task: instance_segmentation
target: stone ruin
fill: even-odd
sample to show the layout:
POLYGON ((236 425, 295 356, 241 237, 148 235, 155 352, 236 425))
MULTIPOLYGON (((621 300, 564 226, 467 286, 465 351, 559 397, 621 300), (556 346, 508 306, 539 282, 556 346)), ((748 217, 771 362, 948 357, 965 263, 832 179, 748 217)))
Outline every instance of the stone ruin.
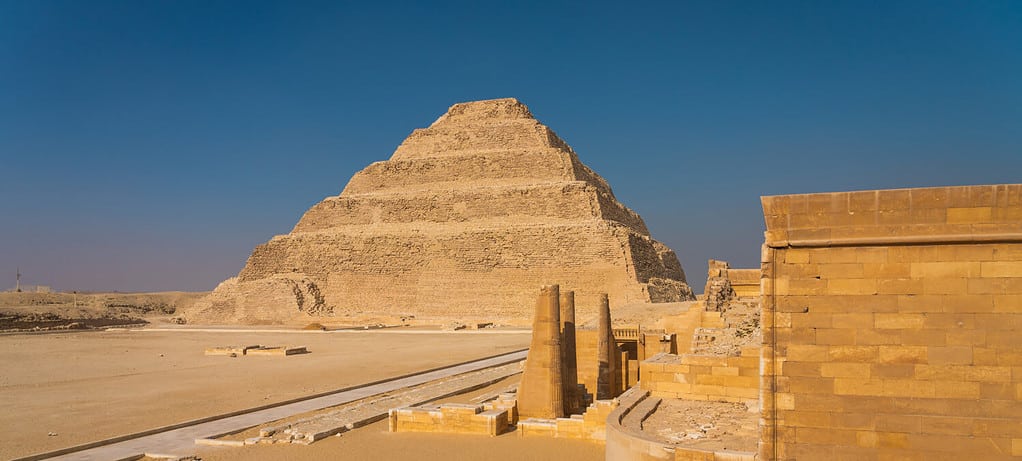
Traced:
POLYGON ((201 323, 292 323, 327 317, 412 314, 420 318, 475 319, 527 324, 530 318, 528 293, 532 287, 553 281, 575 287, 581 306, 597 306, 598 291, 608 293, 622 304, 694 300, 675 252, 652 238, 640 216, 616 200, 607 181, 583 164, 566 142, 532 116, 527 107, 513 98, 455 104, 428 128, 414 130, 387 161, 376 162, 354 175, 339 196, 328 197, 308 210, 289 234, 277 236, 256 247, 239 275, 220 284, 208 298, 196 304, 188 320, 201 323))
POLYGON ((730 303, 737 295, 731 284, 728 274, 729 266, 727 262, 710 259, 708 263, 707 281, 703 292, 705 306, 707 311, 720 311, 730 303))
POLYGON ((692 352, 699 354, 738 356, 743 347, 759 343, 762 339, 759 292, 760 269, 734 269, 725 261, 710 259, 708 263, 708 275, 703 297, 703 303, 707 312, 719 313, 719 323, 711 325, 702 325, 694 331, 692 352))
POLYGON ((501 394, 482 404, 432 404, 390 409, 389 414, 389 431, 394 432, 429 432, 502 434, 514 426, 520 436, 546 436, 581 439, 601 442, 605 437, 606 417, 619 405, 615 398, 621 393, 623 384, 614 377, 621 353, 615 341, 607 295, 603 292, 597 297, 600 301, 597 337, 593 338, 596 347, 580 347, 575 334, 575 308, 573 291, 561 291, 559 285, 545 285, 540 290, 534 311, 532 334, 529 351, 516 392, 501 394), (597 379, 588 386, 580 382, 579 369, 583 364, 598 368, 597 379))

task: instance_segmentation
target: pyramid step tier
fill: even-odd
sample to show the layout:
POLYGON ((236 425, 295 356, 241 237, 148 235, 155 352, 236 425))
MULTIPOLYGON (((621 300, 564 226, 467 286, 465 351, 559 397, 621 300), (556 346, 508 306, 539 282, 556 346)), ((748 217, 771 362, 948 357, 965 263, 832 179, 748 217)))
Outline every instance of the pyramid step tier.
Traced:
POLYGON ((574 181, 527 185, 502 185, 449 190, 415 191, 395 191, 386 193, 346 195, 325 199, 306 212, 294 229, 294 233, 315 232, 342 226, 417 222, 462 223, 469 225, 474 221, 501 218, 516 222, 548 222, 552 220, 578 220, 603 219, 619 223, 642 235, 649 235, 648 230, 639 215, 622 205, 608 194, 585 182, 574 181))
POLYGON ((504 269, 523 270, 538 270, 546 268, 556 271, 590 270, 600 266, 617 267, 616 271, 627 278, 643 283, 652 278, 678 278, 680 267, 676 255, 660 243, 631 231, 626 227, 603 221, 590 221, 563 225, 506 225, 499 228, 465 229, 448 228, 450 233, 422 232, 384 232, 380 229, 345 232, 335 230, 313 233, 295 233, 276 237, 265 244, 257 246, 238 278, 243 282, 268 277, 274 274, 302 273, 321 280, 332 274, 342 274, 346 277, 361 274, 373 274, 404 278, 423 272, 466 274, 504 269))
POLYGON ((606 181, 579 161, 574 153, 556 149, 533 148, 529 149, 507 149, 475 151, 456 156, 420 158, 375 162, 354 175, 340 195, 347 196, 358 194, 399 191, 427 191, 431 189, 469 188, 479 184, 500 184, 504 185, 567 181, 585 181, 613 196, 606 181))
POLYGON ((429 128, 414 130, 395 151, 392 160, 460 155, 476 150, 503 149, 554 148, 570 152, 571 148, 550 129, 534 119, 507 119, 462 123, 435 123, 429 128))

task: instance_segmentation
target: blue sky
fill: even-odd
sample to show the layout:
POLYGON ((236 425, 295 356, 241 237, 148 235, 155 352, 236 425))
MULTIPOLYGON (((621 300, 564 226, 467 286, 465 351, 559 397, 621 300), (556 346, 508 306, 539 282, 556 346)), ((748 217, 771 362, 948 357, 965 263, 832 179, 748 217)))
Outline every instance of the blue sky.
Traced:
POLYGON ((863 1, 691 2, 452 2, 82 1, 0 1, 0 287, 11 285, 18 265, 25 281, 67 290, 207 290, 239 271, 254 246, 290 229, 306 209, 326 196, 338 194, 352 174, 374 161, 385 160, 413 129, 428 125, 454 102, 516 96, 575 149, 582 160, 609 181, 619 199, 644 217, 654 237, 676 249, 697 292, 702 290, 707 258, 727 259, 735 266, 757 266, 763 227, 759 196, 841 190, 1022 182, 1022 2, 863 1))

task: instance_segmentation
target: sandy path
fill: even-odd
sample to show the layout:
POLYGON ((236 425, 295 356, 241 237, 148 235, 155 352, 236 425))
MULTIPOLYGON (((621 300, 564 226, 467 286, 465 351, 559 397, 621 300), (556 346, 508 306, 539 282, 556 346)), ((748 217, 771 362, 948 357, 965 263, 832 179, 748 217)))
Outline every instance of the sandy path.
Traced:
POLYGON ((232 332, 120 332, 0 336, 0 402, 5 410, 0 413, 0 458, 16 457, 207 416, 285 400, 411 372, 492 355, 528 346, 529 334, 470 335, 451 333, 401 335, 371 332, 339 334, 315 334, 232 332), (204 357, 205 347, 237 344, 304 345, 313 353, 287 357, 204 357))

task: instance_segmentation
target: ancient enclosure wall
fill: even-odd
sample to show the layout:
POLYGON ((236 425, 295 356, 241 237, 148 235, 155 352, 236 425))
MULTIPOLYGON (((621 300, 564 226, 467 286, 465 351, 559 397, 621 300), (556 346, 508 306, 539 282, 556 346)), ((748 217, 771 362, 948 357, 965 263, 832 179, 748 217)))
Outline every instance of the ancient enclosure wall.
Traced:
MULTIPOLYGON (((743 350, 741 356, 716 356, 685 354, 680 355, 666 354, 657 355, 641 363, 639 384, 644 389, 659 397, 693 400, 704 400, 734 402, 754 402, 759 400, 760 374, 760 348, 750 347, 743 350)), ((758 407, 758 402, 753 407, 758 407)))
POLYGON ((767 228, 763 256, 763 420, 760 459, 904 459, 909 460, 964 459, 1005 460, 1022 458, 1022 301, 1022 184, 873 191, 764 197, 762 201, 767 228))
POLYGON ((675 253, 652 238, 640 216, 616 200, 606 181, 579 161, 578 156, 548 128, 535 120, 525 106, 512 98, 456 104, 428 128, 415 130, 397 149, 389 161, 375 163, 355 175, 339 196, 326 198, 308 210, 291 232, 257 246, 236 280, 223 283, 188 316, 194 322, 306 322, 318 317, 343 317, 352 320, 398 315, 430 319, 528 324, 532 291, 536 286, 557 283, 574 288, 583 318, 591 313, 599 292, 608 292, 616 303, 670 302, 694 299, 675 253))

